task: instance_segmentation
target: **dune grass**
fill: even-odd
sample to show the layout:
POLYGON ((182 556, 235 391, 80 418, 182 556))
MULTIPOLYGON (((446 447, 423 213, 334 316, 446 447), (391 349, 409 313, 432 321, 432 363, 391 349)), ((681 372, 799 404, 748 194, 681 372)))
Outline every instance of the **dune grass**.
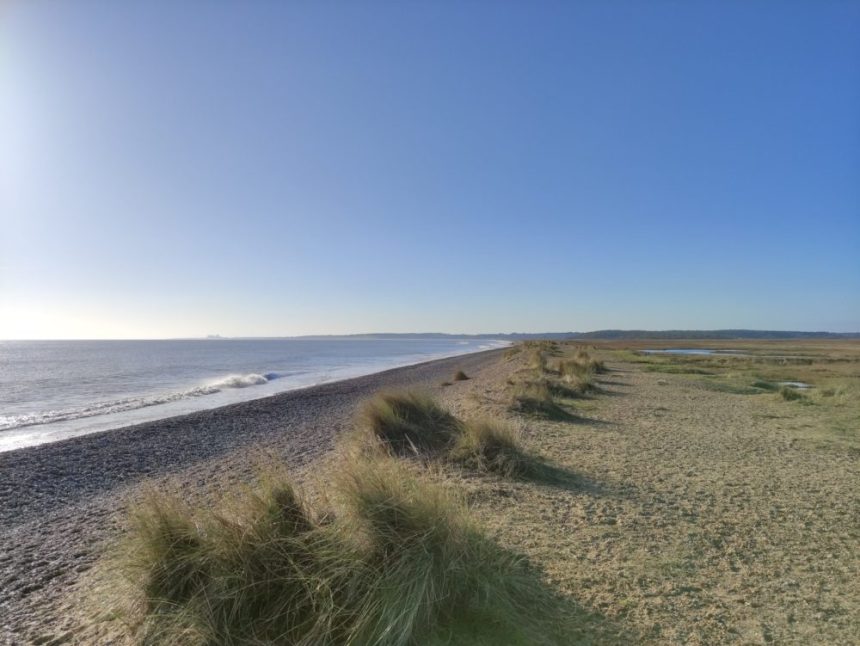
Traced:
POLYGON ((598 391, 599 389, 594 373, 590 370, 586 370, 578 372, 568 371, 563 372, 559 385, 564 387, 576 395, 581 395, 598 391))
POLYGON ((118 594, 137 643, 205 645, 230 644, 354 645, 461 644, 565 644, 563 624, 556 601, 521 558, 489 541, 473 520, 462 498, 452 489, 435 482, 427 462, 399 459, 398 455, 437 459, 434 469, 444 469, 446 463, 510 478, 539 477, 543 464, 523 450, 517 431, 491 420, 459 421, 429 396, 415 391, 382 392, 364 403, 357 418, 357 431, 345 445, 313 506, 302 496, 287 474, 275 468, 265 474, 260 485, 210 504, 193 507, 177 496, 150 491, 131 509, 128 533, 113 560, 127 583, 118 594))
POLYGON ((550 597, 520 558, 488 541, 471 519, 466 505, 451 489, 431 482, 391 456, 347 461, 337 471, 329 492, 334 508, 315 515, 285 476, 274 477, 262 488, 214 506, 191 508, 176 497, 152 492, 132 510, 130 532, 116 559, 131 591, 124 602, 134 620, 138 643, 203 645, 218 644, 405 644, 444 643, 459 631, 464 636, 455 643, 492 643, 491 635, 510 635, 510 643, 561 643, 550 618, 550 597))
POLYGON ((586 354, 585 358, 576 358, 568 360, 563 360, 559 362, 558 371, 560 377, 566 385, 574 391, 580 394, 584 394, 598 390, 596 379, 597 370, 596 365, 603 362, 596 362, 592 360, 586 354))
POLYGON ((415 391, 382 392, 370 399, 361 407, 358 417, 358 429, 360 434, 368 434, 395 454, 402 455, 423 455, 439 453, 450 448, 459 432, 459 422, 449 413, 440 407, 432 397, 415 391))
POLYGON ((511 427, 494 421, 484 419, 464 423, 463 431, 457 439, 449 455, 453 462, 472 468, 480 472, 491 472, 507 477, 524 477, 535 473, 537 464, 533 458, 523 451, 518 433, 511 427))
POLYGON ((544 351, 537 349, 533 349, 529 357, 529 368, 541 374, 547 372, 548 368, 548 363, 547 356, 544 351))
POLYGON ((561 400, 572 400, 580 398, 595 389, 589 384, 587 385, 578 379, 565 378, 560 380, 546 380, 546 383, 554 399, 561 400))
POLYGON ((469 380, 470 378, 464 371, 460 370, 459 370, 454 374, 453 379, 453 381, 457 382, 458 381, 462 381, 469 380))
POLYGON ((573 416, 556 403, 550 383, 546 380, 521 383, 516 386, 512 398, 511 409, 516 412, 548 419, 563 420, 572 419, 573 416))
MULTIPOLYGON (((538 477, 540 462, 523 449, 519 433, 509 426, 499 422, 486 419, 461 421, 443 409, 430 396, 404 390, 403 392, 378 394, 364 405, 360 417, 360 432, 354 439, 351 447, 357 455, 372 456, 379 453, 394 455, 418 457, 427 460, 447 461, 484 473, 493 473, 505 477, 538 477)), ((545 410, 560 416, 568 415, 553 403, 550 395, 550 401, 544 404, 545 410)))
MULTIPOLYGON (((177 498, 152 492, 131 511, 131 530, 122 548, 119 566, 133 590, 131 602, 139 617, 138 638, 143 644, 312 643, 333 630, 332 625, 340 601, 331 585, 339 585, 337 563, 327 561, 332 549, 318 525, 314 523, 289 481, 282 480, 254 493, 248 493, 216 508, 190 508, 177 498)), ((338 557, 343 563, 349 558, 347 554, 338 557)))
POLYGON ((782 386, 778 391, 781 398, 786 401, 808 401, 805 395, 794 388, 787 386, 782 386))
POLYGON ((388 461, 358 463, 341 477, 341 489, 346 505, 345 527, 350 539, 363 543, 365 558, 375 575, 369 583, 357 614, 359 618, 351 634, 355 644, 375 643, 396 644, 418 643, 416 636, 428 638, 442 626, 449 626, 457 615, 461 622, 469 609, 488 611, 497 616, 515 611, 517 590, 523 583, 520 560, 491 545, 471 521, 466 507, 453 491, 414 476, 403 465, 388 461))

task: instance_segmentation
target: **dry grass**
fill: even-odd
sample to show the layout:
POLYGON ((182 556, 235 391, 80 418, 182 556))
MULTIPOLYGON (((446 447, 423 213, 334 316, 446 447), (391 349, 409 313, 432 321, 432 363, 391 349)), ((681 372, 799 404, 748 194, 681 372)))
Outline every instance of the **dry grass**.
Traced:
POLYGON ((381 392, 366 402, 359 411, 357 426, 360 433, 380 442, 397 455, 416 455, 437 454, 450 448, 459 432, 459 423, 452 415, 440 407, 436 401, 428 395, 413 391, 381 392))
POLYGON ((188 507, 176 497, 150 493, 131 513, 131 529, 116 562, 130 584, 132 596, 125 601, 141 644, 179 643, 188 644, 285 642, 290 643, 318 643, 318 638, 328 632, 339 602, 330 586, 336 582, 336 571, 326 572, 326 551, 331 549, 288 480, 280 480, 259 491, 235 498, 216 509, 188 507))
POLYGON ((117 550, 114 562, 127 580, 120 604, 138 642, 146 644, 178 643, 196 646, 215 644, 444 644, 454 638, 462 644, 565 644, 557 603, 520 557, 487 539, 457 492, 434 481, 434 470, 446 467, 444 459, 427 471, 428 462, 398 460, 395 455, 442 457, 467 469, 514 478, 538 474, 540 464, 522 450, 518 434, 509 427, 491 421, 460 422, 427 395, 406 391, 380 394, 365 403, 358 418, 359 430, 343 447, 314 506, 306 502, 284 472, 270 471, 259 488, 241 492, 212 505, 191 507, 177 496, 151 492, 132 508, 129 534, 117 550))
POLYGON ((787 386, 782 386, 779 390, 779 394, 782 399, 786 401, 802 401, 807 400, 805 396, 795 388, 787 386))
POLYGON ((545 373, 548 369, 548 362, 546 353, 539 349, 533 349, 530 355, 529 367, 540 374, 545 373))
POLYGON ((469 421, 463 425, 463 432, 458 438, 450 453, 450 457, 454 462, 482 472, 491 472, 507 477, 524 477, 535 473, 537 464, 534 459, 523 451, 520 434, 511 427, 494 420, 483 420, 469 421))
POLYGON ((212 507, 189 508, 176 497, 152 493, 133 509, 131 530, 115 561, 128 580, 131 595, 123 602, 140 644, 223 644, 388 644, 447 643, 452 634, 463 633, 461 644, 494 643, 502 633, 511 637, 511 643, 562 643, 547 615, 552 601, 519 557, 487 540, 458 495, 392 458, 361 459, 341 463, 329 485, 333 508, 313 513, 282 473, 270 478, 267 486, 212 507))
POLYGON ((556 403, 550 383, 546 380, 536 381, 521 383, 514 387, 510 408, 514 412, 547 419, 562 420, 572 419, 573 415, 556 403))

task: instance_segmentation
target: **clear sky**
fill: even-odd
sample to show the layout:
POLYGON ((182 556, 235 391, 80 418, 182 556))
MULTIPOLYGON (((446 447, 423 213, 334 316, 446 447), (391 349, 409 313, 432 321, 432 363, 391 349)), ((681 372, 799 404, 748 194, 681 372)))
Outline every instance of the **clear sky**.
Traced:
POLYGON ((208 2, 7 0, 0 5, 0 338, 92 338, 418 331, 472 332, 733 327, 860 331, 860 2, 845 2, 208 2))

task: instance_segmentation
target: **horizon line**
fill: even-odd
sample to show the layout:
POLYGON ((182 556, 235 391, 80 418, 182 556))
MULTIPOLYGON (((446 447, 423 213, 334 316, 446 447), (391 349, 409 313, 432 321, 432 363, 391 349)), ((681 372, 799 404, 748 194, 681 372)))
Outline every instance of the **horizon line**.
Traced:
MULTIPOLYGON (((860 336, 860 331, 800 330, 783 330, 751 328, 713 328, 707 329, 695 328, 683 329, 677 328, 655 329, 633 328, 602 328, 597 330, 583 331, 552 331, 530 332, 526 331, 462 333, 458 332, 384 332, 328 333, 288 335, 229 335, 211 334, 196 336, 144 337, 53 337, 27 338, 21 337, 0 339, 0 342, 23 341, 180 341, 203 340, 278 340, 324 338, 347 338, 379 336, 401 337, 405 336, 416 337, 441 336, 452 337, 493 337, 530 336, 535 337, 568 335, 575 336, 602 333, 640 333, 647 334, 670 333, 749 333, 860 336)), ((680 338, 670 340, 684 340, 680 338)))

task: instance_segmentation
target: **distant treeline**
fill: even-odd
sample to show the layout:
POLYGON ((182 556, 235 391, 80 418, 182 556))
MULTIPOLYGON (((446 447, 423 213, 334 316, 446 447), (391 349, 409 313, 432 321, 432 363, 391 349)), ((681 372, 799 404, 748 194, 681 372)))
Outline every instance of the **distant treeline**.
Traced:
POLYGON ((860 333, 843 333, 821 332, 755 330, 734 329, 726 330, 673 330, 657 331, 635 330, 602 330, 584 333, 576 333, 569 338, 596 339, 740 339, 828 339, 860 338, 860 333))
POLYGON ((686 339, 690 340, 701 339, 713 340, 728 339, 845 339, 860 338, 860 332, 848 333, 756 330, 736 329, 720 330, 602 330, 587 332, 508 333, 488 334, 407 333, 380 333, 345 335, 351 338, 384 339, 389 338, 455 338, 522 340, 545 339, 553 340, 602 339, 606 340, 645 339, 665 340, 686 339))

